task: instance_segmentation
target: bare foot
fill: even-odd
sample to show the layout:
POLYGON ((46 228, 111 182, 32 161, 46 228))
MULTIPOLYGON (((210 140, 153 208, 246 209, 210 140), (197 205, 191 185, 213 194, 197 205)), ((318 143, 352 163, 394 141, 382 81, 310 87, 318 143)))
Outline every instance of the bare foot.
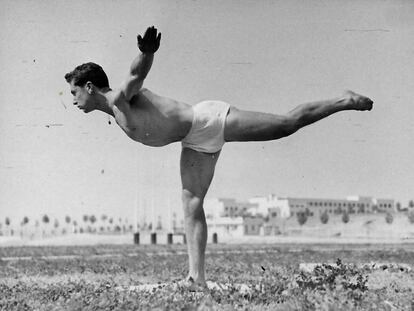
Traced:
POLYGON ((372 110, 373 106, 373 101, 369 98, 351 91, 349 90, 348 90, 344 92, 344 96, 347 100, 349 103, 350 108, 353 110, 364 111, 368 110, 368 111, 372 110))
POLYGON ((203 283, 194 281, 194 279, 190 276, 183 280, 177 282, 176 284, 178 288, 183 288, 189 290, 187 291, 195 292, 199 292, 208 290, 208 288, 206 282, 203 283))

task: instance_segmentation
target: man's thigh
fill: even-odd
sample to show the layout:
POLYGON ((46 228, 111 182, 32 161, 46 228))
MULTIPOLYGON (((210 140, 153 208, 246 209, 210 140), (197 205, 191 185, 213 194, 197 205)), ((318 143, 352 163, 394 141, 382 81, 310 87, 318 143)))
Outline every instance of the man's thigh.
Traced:
POLYGON ((203 153, 187 148, 183 148, 181 153, 180 168, 182 184, 183 190, 189 191, 193 195, 201 199, 204 199, 214 175, 215 166, 221 151, 214 153, 203 153))
POLYGON ((226 142, 237 141, 263 141, 272 140, 284 137, 290 133, 293 120, 287 116, 261 112, 241 110, 232 106, 227 116, 224 131, 224 138, 226 142))

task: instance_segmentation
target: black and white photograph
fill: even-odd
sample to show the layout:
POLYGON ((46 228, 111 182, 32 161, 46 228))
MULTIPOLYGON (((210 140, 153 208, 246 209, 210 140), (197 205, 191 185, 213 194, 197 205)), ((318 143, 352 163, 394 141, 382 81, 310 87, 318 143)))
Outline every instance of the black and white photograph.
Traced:
POLYGON ((0 310, 414 310, 414 12, 414 1, 408 0, 255 0, 0 0, 0 310))

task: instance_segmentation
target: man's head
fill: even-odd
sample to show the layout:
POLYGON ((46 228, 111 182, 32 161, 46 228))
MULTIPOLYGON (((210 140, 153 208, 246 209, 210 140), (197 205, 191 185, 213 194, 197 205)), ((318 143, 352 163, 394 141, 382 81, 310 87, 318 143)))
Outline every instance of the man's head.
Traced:
POLYGON ((96 91, 105 88, 109 88, 109 84, 107 76, 101 66, 91 62, 77 66, 73 71, 66 74, 65 77, 66 81, 70 84, 71 92, 73 96, 73 104, 76 105, 85 112, 89 112, 96 109, 96 91))

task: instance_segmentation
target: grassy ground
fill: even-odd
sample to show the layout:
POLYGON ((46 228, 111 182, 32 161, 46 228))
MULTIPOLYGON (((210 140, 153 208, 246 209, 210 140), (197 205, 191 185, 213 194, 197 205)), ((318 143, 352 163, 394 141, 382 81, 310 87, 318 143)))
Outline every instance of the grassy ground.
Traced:
POLYGON ((207 270, 209 280, 229 284, 245 283, 253 289, 248 293, 241 293, 232 286, 226 290, 214 290, 204 293, 192 293, 180 288, 168 286, 152 292, 131 292, 127 290, 131 285, 162 282, 169 282, 183 278, 187 270, 187 259, 184 245, 160 246, 107 245, 92 247, 20 247, 0 248, 0 310, 132 310, 139 309, 180 310, 184 309, 215 310, 412 310, 414 306, 414 273, 411 269, 414 265, 414 245, 303 245, 208 245, 207 270), (315 269, 303 271, 298 268, 302 263, 327 263, 315 269))

